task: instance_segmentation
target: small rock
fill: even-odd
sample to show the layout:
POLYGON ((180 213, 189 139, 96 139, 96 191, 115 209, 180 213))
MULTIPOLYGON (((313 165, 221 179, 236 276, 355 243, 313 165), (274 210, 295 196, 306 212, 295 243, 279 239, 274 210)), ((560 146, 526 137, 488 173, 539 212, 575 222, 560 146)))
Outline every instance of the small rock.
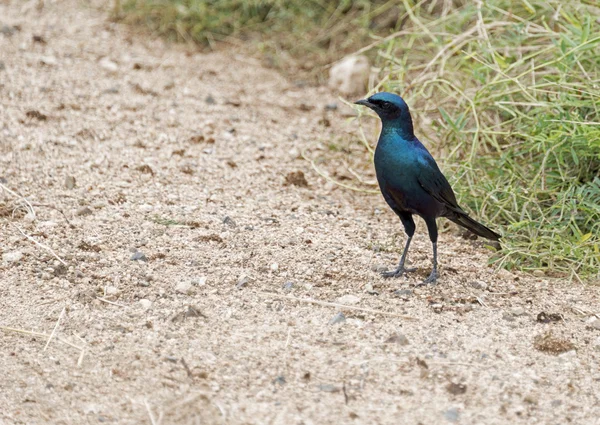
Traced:
POLYGON ((503 320, 510 321, 510 322, 515 321, 515 317, 509 312, 504 312, 502 316, 503 320))
POLYGON ((55 56, 44 56, 40 58, 40 63, 47 66, 56 66, 58 62, 55 56))
POLYGON ((517 317, 526 315, 527 314, 524 308, 520 307, 515 307, 511 309, 510 312, 512 315, 517 317))
POLYGON ((180 281, 176 286, 175 288, 176 292, 183 294, 187 294, 186 295, 190 293, 192 289, 192 285, 191 282, 187 281, 180 281))
POLYGON ((142 261, 146 262, 147 260, 147 258, 144 253, 140 252, 141 251, 136 251, 130 258, 131 260, 136 261, 142 261))
POLYGON ((469 283, 470 286, 476 289, 481 290, 486 290, 488 286, 485 282, 477 281, 473 281, 469 283))
POLYGON ((394 295, 399 297, 401 298, 405 298, 405 299, 412 296, 414 294, 412 290, 408 289, 399 289, 395 291, 394 290, 394 295))
POLYGON ((4 71, 6 68, 6 66, 4 62, 2 61, 0 61, 0 71, 4 71))
POLYGON ((278 272, 279 270, 279 264, 277 263, 272 263, 270 266, 270 270, 273 272, 278 272))
POLYGON ((110 72, 116 72, 118 69, 118 65, 108 57, 104 57, 98 62, 99 66, 110 72))
POLYGON ((544 277, 545 275, 544 271, 537 269, 539 270, 534 270, 533 272, 533 276, 538 277, 544 277))
POLYGON ((287 382, 286 381, 284 376, 279 376, 273 380, 274 385, 275 384, 283 385, 287 382))
POLYGON ((205 286, 207 281, 207 277, 206 276, 202 276, 202 277, 196 279, 192 279, 191 284, 195 286, 205 286))
POLYGON ((324 109, 329 111, 333 111, 338 109, 338 107, 337 103, 330 103, 325 105, 324 109))
POLYGON ((14 263, 18 262, 22 259, 23 255, 24 254, 20 251, 14 251, 10 252, 6 252, 2 254, 2 258, 3 262, 8 263, 14 263))
POLYGON ((410 344, 408 338, 404 335, 400 333, 395 332, 383 343, 390 344, 398 344, 402 346, 406 346, 410 344))
POLYGON ((292 290, 294 286, 293 282, 289 281, 283 285, 283 289, 288 292, 292 290))
POLYGON ((244 275, 242 275, 238 280, 236 287, 239 289, 241 289, 246 286, 249 281, 250 280, 248 276, 244 275))
POLYGON ((65 182, 64 184, 66 189, 71 189, 75 188, 76 182, 76 181, 74 176, 66 176, 65 178, 65 182))
POLYGON ((353 305, 358 303, 360 302, 360 298, 356 296, 352 295, 348 294, 350 295, 345 295, 339 298, 338 298, 337 302, 341 304, 349 305, 353 305))
POLYGON ((332 325, 344 322, 346 319, 345 315, 341 312, 339 312, 327 323, 330 325, 332 325))
POLYGON ((461 395, 466 393, 467 389, 466 385, 464 384, 459 384, 451 382, 446 386, 446 390, 450 393, 454 395, 461 395))
POLYGON ((449 409, 444 412, 444 417, 450 422, 457 422, 459 418, 459 412, 457 408, 454 407, 449 409))
POLYGON ((236 227, 236 225, 235 221, 228 216, 224 216, 222 223, 234 228, 236 227))
POLYGON ((595 319, 591 321, 588 325, 591 329, 600 330, 600 319, 596 318, 595 319))
POLYGON ((320 384, 318 387, 320 391, 327 392, 338 392, 342 390, 340 388, 330 384, 320 384))
MULTIPOLYGON (((379 265, 374 265, 371 267, 372 271, 374 271, 378 273, 381 273, 387 271, 387 267, 386 265, 378 264, 379 265)), ((377 246, 373 246, 375 252, 377 250, 375 249, 379 247, 377 246)))
POLYGON ((11 37, 16 32, 16 28, 13 26, 6 25, 2 25, 1 27, 0 25, 0 34, 3 34, 4 36, 11 37))
POLYGON ((82 207, 77 210, 75 214, 78 216, 87 216, 92 214, 93 213, 91 209, 90 208, 86 206, 87 207, 82 207))
POLYGON ((346 57, 332 67, 329 73, 329 87, 342 93, 348 95, 364 92, 366 88, 370 72, 370 67, 368 58, 363 55, 356 56, 354 55, 346 57))
POLYGON ((285 178, 285 185, 294 185, 300 187, 308 187, 308 183, 303 172, 300 170, 296 171, 294 171, 287 174, 285 178))
POLYGON ((212 105, 216 103, 215 99, 210 95, 208 95, 207 97, 206 95, 205 102, 207 104, 212 105))
POLYGON ((147 310, 151 308, 152 304, 153 303, 149 300, 147 299, 142 299, 138 301, 140 305, 144 310, 147 310))
POLYGON ((365 289, 368 294, 373 295, 379 295, 379 291, 375 290, 372 284, 370 283, 369 283, 365 285, 365 289))
POLYGON ((545 323, 558 322, 564 320, 563 316, 561 314, 557 313, 550 313, 540 312, 536 317, 536 321, 539 323, 545 323))
POLYGON ((111 286, 106 286, 105 289, 105 294, 108 296, 115 296, 119 294, 120 292, 118 288, 111 286))

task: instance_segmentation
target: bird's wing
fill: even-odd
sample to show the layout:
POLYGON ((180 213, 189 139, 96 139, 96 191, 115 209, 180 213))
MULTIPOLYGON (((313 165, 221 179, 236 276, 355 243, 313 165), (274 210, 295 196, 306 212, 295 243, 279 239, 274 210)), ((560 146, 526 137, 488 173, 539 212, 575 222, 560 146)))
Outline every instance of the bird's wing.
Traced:
POLYGON ((464 210, 462 210, 458 204, 454 193, 449 183, 438 167, 435 161, 429 154, 418 159, 421 164, 420 172, 417 178, 420 185, 429 195, 450 209, 450 210, 460 214, 466 214, 464 210))

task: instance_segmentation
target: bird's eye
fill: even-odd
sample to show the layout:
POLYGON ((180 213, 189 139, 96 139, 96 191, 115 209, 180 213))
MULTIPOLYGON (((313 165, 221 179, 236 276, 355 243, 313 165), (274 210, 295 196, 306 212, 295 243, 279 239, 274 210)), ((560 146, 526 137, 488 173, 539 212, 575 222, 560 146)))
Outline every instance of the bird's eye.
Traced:
POLYGON ((387 110, 389 110, 391 107, 392 106, 391 103, 387 102, 383 102, 382 107, 387 110))

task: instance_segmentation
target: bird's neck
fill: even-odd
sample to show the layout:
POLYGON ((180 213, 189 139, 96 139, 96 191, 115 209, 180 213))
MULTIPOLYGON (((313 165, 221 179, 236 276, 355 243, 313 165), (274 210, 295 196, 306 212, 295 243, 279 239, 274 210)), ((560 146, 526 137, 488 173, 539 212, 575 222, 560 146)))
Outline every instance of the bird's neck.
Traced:
POLYGON ((396 120, 387 120, 383 122, 382 127, 382 135, 387 134, 395 134, 401 136, 403 139, 410 140, 414 138, 414 132, 412 120, 409 116, 408 119, 396 120))

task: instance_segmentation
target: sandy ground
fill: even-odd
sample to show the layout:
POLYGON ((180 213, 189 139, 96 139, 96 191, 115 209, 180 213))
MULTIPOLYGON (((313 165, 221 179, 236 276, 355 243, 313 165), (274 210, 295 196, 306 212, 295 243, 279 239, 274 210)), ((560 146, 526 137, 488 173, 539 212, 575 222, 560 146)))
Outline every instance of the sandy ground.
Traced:
POLYGON ((356 121, 328 111, 329 127, 323 125, 324 106, 340 100, 323 88, 303 88, 233 51, 202 55, 182 46, 169 46, 109 22, 101 8, 73 1, 22 2, 0 0, 0 180, 7 189, 0 192, 0 424, 368 424, 600 424, 600 332, 598 287, 511 273, 487 266, 489 254, 481 242, 462 239, 450 230, 440 237, 441 280, 436 287, 412 288, 430 270, 430 245, 421 225, 410 259, 421 271, 402 279, 384 280, 376 271, 396 263, 404 238, 399 222, 379 197, 342 190, 316 174, 299 154, 342 136, 356 139, 356 121), (285 183, 289 172, 304 171, 308 187, 285 183), (549 324, 537 319, 543 311, 549 324), (306 299, 335 304, 310 304, 306 299), (47 247, 34 245, 24 234, 47 247))

